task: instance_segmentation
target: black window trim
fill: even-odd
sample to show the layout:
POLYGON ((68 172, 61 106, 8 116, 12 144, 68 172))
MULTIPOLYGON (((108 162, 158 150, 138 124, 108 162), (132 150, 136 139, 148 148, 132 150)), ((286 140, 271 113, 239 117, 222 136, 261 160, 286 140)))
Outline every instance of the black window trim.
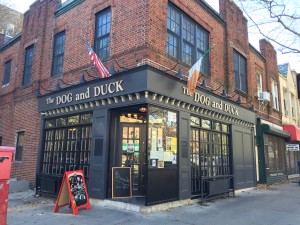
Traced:
POLYGON ((30 83, 32 73, 32 69, 34 53, 34 46, 33 44, 29 46, 25 49, 25 50, 24 68, 23 75, 22 85, 25 86, 29 85, 30 83), (27 65, 28 61, 27 63, 27 55, 29 51, 33 51, 32 52, 31 64, 29 65, 27 65), (29 73, 27 75, 27 71, 29 70, 25 70, 29 67, 30 67, 29 73), (25 82, 27 79, 28 81, 25 84, 25 82))
MULTIPOLYGON (((169 57, 176 61, 179 61, 189 67, 193 65, 198 59, 197 58, 197 52, 204 53, 209 49, 209 47, 210 33, 202 26, 187 14, 183 11, 173 4, 169 2, 168 6, 168 10, 171 8, 180 14, 180 33, 179 35, 174 32, 173 31, 168 29, 168 25, 166 26, 167 28, 167 37, 169 33, 179 39, 178 55, 177 57, 179 58, 174 58, 174 57, 168 54, 167 49, 168 46, 166 46, 166 53, 167 57, 169 57), (191 43, 183 38, 183 19, 185 18, 194 25, 194 44, 191 43), (183 60, 183 43, 185 43, 190 46, 192 46, 192 65, 190 65, 186 64, 183 60), (201 50, 201 49, 197 47, 197 30, 199 30, 204 33, 207 34, 206 39, 207 37, 206 50, 202 51, 201 50)), ((208 57, 207 68, 207 73, 201 70, 201 74, 208 76, 210 76, 210 60, 208 57)), ((167 39, 166 41, 166 45, 167 45, 167 39)), ((167 13, 167 18, 168 16, 168 12, 167 13)), ((168 17, 167 20, 168 22, 168 17)))
POLYGON ((95 28, 94 33, 95 31, 94 40, 94 50, 97 55, 101 61, 108 61, 110 58, 110 43, 111 25, 112 20, 111 16, 112 16, 111 12, 111 8, 109 7, 106 8, 100 11, 95 14, 95 28), (101 36, 97 37, 97 34, 99 22, 98 18, 107 13, 109 12, 110 14, 110 24, 109 33, 106 34, 101 36), (108 43, 108 57, 106 58, 101 58, 100 54, 99 56, 99 51, 97 43, 98 40, 101 40, 107 38, 107 36, 109 40, 108 43))
POLYGON ((65 31, 62 31, 54 35, 53 50, 52 65, 51 72, 51 76, 58 76, 62 77, 63 73, 64 56, 65 50, 65 41, 66 35, 65 31), (55 38, 59 38, 61 37, 64 36, 63 51, 61 54, 55 55, 56 47, 56 43, 57 39, 55 38), (57 67, 57 65, 55 65, 55 58, 56 60, 58 56, 59 57, 62 56, 63 60, 61 67, 62 67, 61 70, 61 74, 54 74, 54 67, 57 67))
POLYGON ((246 96, 248 92, 248 88, 247 75, 247 59, 243 54, 238 51, 239 50, 234 49, 233 54, 234 71, 234 80, 236 80, 235 65, 235 55, 236 53, 238 57, 239 55, 239 78, 240 82, 239 87, 237 87, 235 82, 237 81, 234 81, 234 86, 236 91, 237 91, 243 95, 245 95, 246 96), (241 87, 242 86, 241 81, 240 64, 240 60, 241 58, 244 59, 245 63, 245 90, 242 90, 241 87))
POLYGON ((4 65, 5 65, 4 77, 3 78, 2 84, 4 85, 8 85, 10 80, 11 72, 12 63, 12 59, 8 60, 7 60, 4 65), (7 72, 7 66, 9 62, 10 66, 9 64, 9 69, 7 72))

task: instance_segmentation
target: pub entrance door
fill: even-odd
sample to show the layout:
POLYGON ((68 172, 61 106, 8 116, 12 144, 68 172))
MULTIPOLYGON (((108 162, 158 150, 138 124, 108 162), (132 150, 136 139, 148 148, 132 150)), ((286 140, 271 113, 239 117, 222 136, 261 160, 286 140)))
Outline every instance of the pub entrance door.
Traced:
POLYGON ((120 134, 121 138, 120 143, 121 141, 122 163, 122 167, 127 166, 132 168, 132 190, 133 196, 145 196, 145 184, 146 162, 146 124, 132 123, 121 123, 120 129, 121 128, 120 134))

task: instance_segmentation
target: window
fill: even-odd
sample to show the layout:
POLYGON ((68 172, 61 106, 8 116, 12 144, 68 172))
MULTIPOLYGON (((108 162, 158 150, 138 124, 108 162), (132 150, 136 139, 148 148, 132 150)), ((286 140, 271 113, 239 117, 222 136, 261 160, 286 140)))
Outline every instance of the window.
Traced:
MULTIPOLYGON (((172 6, 170 4, 168 8, 167 31, 167 40, 166 51, 168 56, 177 59, 190 66, 191 66, 208 50, 209 46, 209 33, 187 17, 187 16, 176 9, 172 6)), ((204 57, 202 61, 202 65, 200 71, 208 76, 209 72, 209 57, 204 57)))
POLYGON ((44 141, 43 146, 41 171, 43 175, 61 176, 67 171, 76 170, 80 169, 84 171, 84 174, 87 180, 89 169, 91 145, 92 125, 92 113, 86 113, 88 114, 74 115, 45 120, 45 124, 44 141))
POLYGON ((274 81, 272 79, 271 84, 272 92, 273 108, 274 109, 278 111, 279 111, 278 95, 278 84, 274 81))
MULTIPOLYGON (((217 122, 212 120, 195 117, 191 116, 190 144, 191 153, 190 161, 191 159, 192 195, 201 194, 201 177, 205 177, 226 176, 232 174, 231 170, 231 166, 232 162, 230 150, 230 129, 228 125, 217 122)), ((208 187, 204 185, 203 193, 207 193, 208 187)))
POLYGON ((26 47, 25 60, 24 68, 23 81, 23 85, 28 85, 30 82, 32 70, 32 64, 33 54, 34 46, 32 45, 27 48, 26 47))
POLYGON ((261 72, 257 72, 257 91, 258 97, 260 97, 260 93, 263 91, 262 84, 262 76, 261 72))
POLYGON ((110 33, 110 10, 106 10, 102 12, 101 12, 96 15, 96 22, 95 47, 95 51, 98 56, 101 60, 108 60, 109 58, 109 53, 110 33))
POLYGON ((295 115, 295 98, 293 94, 291 94, 291 115, 294 119, 295 115))
POLYGON ((11 63, 12 61, 10 60, 6 62, 5 65, 5 72, 3 81, 3 85, 8 84, 10 79, 11 67, 11 63))
POLYGON ((14 28, 16 27, 12 24, 8 24, 6 30, 6 34, 8 35, 12 35, 14 32, 14 28))
POLYGON ((245 93, 247 92, 246 89, 247 89, 246 84, 246 59, 240 54, 236 51, 234 51, 234 65, 235 83, 235 88, 245 93))
POLYGON ((288 93, 285 89, 284 91, 283 94, 284 100, 283 98, 284 108, 284 115, 287 116, 289 115, 288 111, 290 110, 288 110, 289 108, 288 93))
POLYGON ((178 143, 177 138, 177 113, 169 110, 151 106, 149 109, 149 124, 148 155, 148 168, 158 168, 160 169, 174 167, 172 168, 177 168, 177 147, 178 143))
POLYGON ((16 161, 21 161, 22 159, 23 146, 24 140, 24 132, 18 132, 17 135, 16 151, 15 158, 16 161))
POLYGON ((0 146, 2 146, 2 136, 0 136, 0 146))
POLYGON ((65 37, 65 32, 58 33, 60 34, 55 35, 54 40, 53 58, 52 69, 52 76, 57 76, 55 75, 62 76, 63 63, 64 59, 64 55, 65 37))

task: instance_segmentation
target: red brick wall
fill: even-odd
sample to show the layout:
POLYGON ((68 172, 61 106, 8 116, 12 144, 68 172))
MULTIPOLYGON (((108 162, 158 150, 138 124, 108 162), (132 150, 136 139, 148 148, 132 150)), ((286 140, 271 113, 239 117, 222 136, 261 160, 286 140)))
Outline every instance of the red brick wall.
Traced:
MULTIPOLYGON (((1 53, 1 59, 14 57, 11 83, 8 87, 0 88, 0 136, 3 136, 3 145, 14 145, 16 131, 25 131, 24 149, 22 162, 13 163, 12 177, 30 180, 32 186, 34 183, 40 133, 40 116, 37 110, 37 101, 35 92, 40 85, 42 94, 48 93, 43 89, 53 89, 59 77, 51 75, 54 36, 64 30, 66 35, 63 74, 63 82, 73 84, 78 83, 82 73, 82 69, 92 65, 88 55, 87 50, 82 40, 81 35, 94 47, 95 14, 106 8, 111 7, 110 60, 103 63, 108 69, 114 64, 116 70, 123 71, 114 63, 115 59, 122 67, 131 68, 135 67, 146 59, 156 62, 156 67, 162 70, 173 67, 178 62, 166 57, 166 38, 168 0, 145 0, 141 1, 131 0, 87 0, 59 16, 55 18, 54 13, 60 4, 59 0, 36 1, 24 16, 23 32, 21 40, 8 49, 1 53), (23 88, 22 83, 24 68, 25 49, 34 43, 34 50, 31 83, 23 88)), ((172 3, 210 33, 209 39, 210 45, 216 44, 210 55, 210 76, 203 75, 200 80, 205 79, 212 88, 219 87, 222 83, 231 96, 235 95, 231 100, 235 101, 240 93, 235 91, 234 82, 233 50, 235 49, 247 58, 248 94, 241 97, 244 103, 253 98, 256 87, 256 69, 261 69, 266 80, 266 74, 274 74, 276 60, 266 64, 263 59, 249 49, 247 30, 247 21, 235 4, 228 0, 220 0, 220 12, 227 22, 218 19, 205 9, 198 0, 171 0, 172 3)), ((182 65, 183 73, 187 72, 189 68, 187 65, 182 65)), ((90 69, 89 74, 97 76, 95 69, 90 69)), ((264 45, 263 52, 268 51, 268 45, 264 45)), ((242 106, 250 107, 250 103, 242 106)), ((223 86, 217 93, 221 93, 223 86)), ((254 102, 255 108, 259 106, 254 102)), ((2 65, 0 71, 4 71, 2 65)))

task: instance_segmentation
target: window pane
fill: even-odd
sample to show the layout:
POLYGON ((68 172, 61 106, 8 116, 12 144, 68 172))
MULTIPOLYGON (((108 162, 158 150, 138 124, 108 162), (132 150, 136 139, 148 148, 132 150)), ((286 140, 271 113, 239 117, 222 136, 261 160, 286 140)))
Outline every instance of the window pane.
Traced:
POLYGON ((55 34, 54 41, 53 57, 52 70, 52 74, 53 76, 57 75, 61 76, 62 74, 63 62, 64 56, 65 38, 65 32, 63 32, 56 35, 55 34))
POLYGON ((10 79, 11 67, 11 60, 9 60, 9 61, 5 63, 5 72, 4 77, 3 84, 8 84, 10 79))
POLYGON ((109 52, 110 32, 110 10, 106 10, 96 15, 96 26, 95 37, 95 51, 98 56, 100 59, 101 60, 107 60, 109 57, 109 52))
POLYGON ((26 85, 30 83, 31 75, 32 64, 33 52, 34 48, 33 45, 31 46, 27 48, 26 47, 25 59, 24 68, 23 81, 23 85, 26 85))
POLYGON ((177 113, 172 111, 152 106, 149 109, 149 123, 148 146, 148 159, 149 165, 148 163, 149 168, 158 168, 177 167, 177 147, 178 143, 177 138, 177 113))
POLYGON ((246 93, 246 59, 238 53, 239 52, 234 51, 234 64, 235 82, 235 87, 240 90, 246 93))

